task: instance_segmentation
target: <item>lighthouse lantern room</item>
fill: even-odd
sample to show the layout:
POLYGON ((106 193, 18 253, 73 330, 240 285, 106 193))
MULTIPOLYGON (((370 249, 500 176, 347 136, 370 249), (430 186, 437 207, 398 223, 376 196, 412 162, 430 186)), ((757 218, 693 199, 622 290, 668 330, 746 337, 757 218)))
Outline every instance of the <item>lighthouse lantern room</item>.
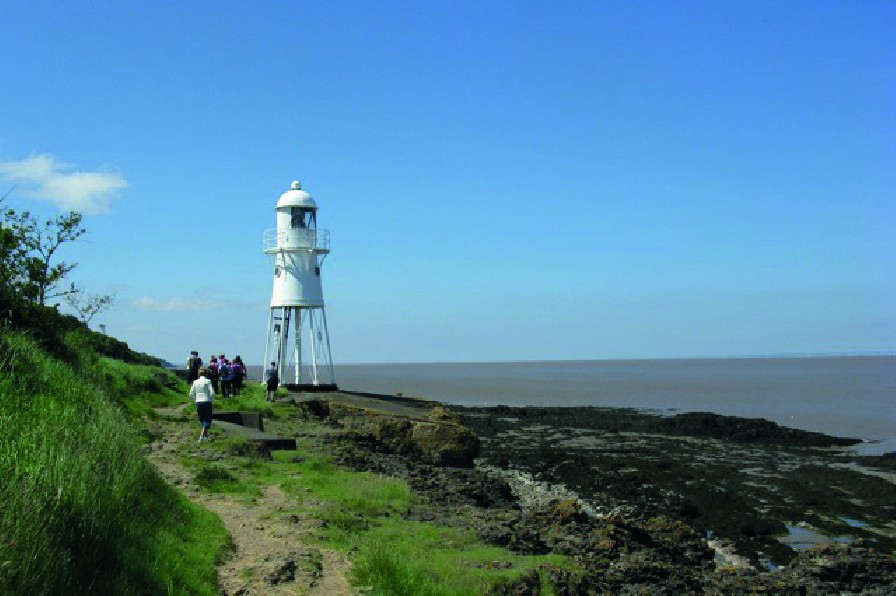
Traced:
POLYGON ((276 205, 276 229, 265 231, 263 237, 263 251, 272 257, 274 277, 264 364, 267 369, 272 361, 277 369, 281 383, 294 390, 336 390, 321 280, 321 265, 329 251, 329 231, 317 229, 317 206, 312 196, 301 188, 300 182, 293 181, 290 189, 281 195, 276 205), (294 382, 287 382, 290 371, 294 382))

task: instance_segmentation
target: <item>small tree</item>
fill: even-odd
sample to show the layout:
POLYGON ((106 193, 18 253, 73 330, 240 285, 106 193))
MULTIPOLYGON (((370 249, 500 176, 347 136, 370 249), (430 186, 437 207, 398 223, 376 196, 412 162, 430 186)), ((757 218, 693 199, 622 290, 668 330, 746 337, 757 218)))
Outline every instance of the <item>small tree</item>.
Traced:
MULTIPOLYGON (((82 214, 72 211, 41 222, 28 211, 18 212, 5 204, 10 192, 0 196, 0 304, 3 308, 30 303, 44 306, 50 299, 74 294, 80 291, 72 284, 66 289, 60 289, 62 283, 77 264, 63 261, 55 262, 57 252, 62 245, 76 240, 87 232, 82 223, 82 214)), ((111 299, 104 301, 95 299, 99 306, 111 304, 111 299)))
POLYGON ((74 310, 78 317, 85 325, 89 325, 90 321, 98 314, 109 309, 112 305, 114 298, 112 295, 91 294, 83 291, 72 284, 71 288, 71 292, 65 294, 65 299, 68 305, 74 310))
POLYGON ((25 246, 30 252, 27 263, 29 285, 25 293, 26 297, 44 306, 49 299, 72 294, 77 291, 73 284, 69 290, 57 290, 60 283, 69 273, 77 267, 77 263, 68 263, 64 261, 53 264, 55 253, 63 244, 76 240, 87 231, 82 225, 82 214, 75 212, 69 212, 52 219, 47 219, 42 226, 38 222, 29 212, 24 212, 19 218, 21 231, 25 246))
POLYGON ((0 197, 0 294, 12 296, 19 292, 28 279, 27 257, 28 251, 21 228, 21 216, 14 210, 4 204, 9 192, 0 197))

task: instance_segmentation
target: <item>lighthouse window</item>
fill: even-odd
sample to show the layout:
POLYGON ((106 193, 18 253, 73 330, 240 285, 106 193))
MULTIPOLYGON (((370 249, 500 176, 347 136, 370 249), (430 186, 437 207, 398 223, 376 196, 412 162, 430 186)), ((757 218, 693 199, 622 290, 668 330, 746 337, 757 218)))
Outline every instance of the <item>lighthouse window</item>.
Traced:
POLYGON ((315 267, 315 272, 318 277, 320 277, 320 267, 318 266, 315 267))
POLYGON ((291 218, 291 228, 314 228, 316 224, 315 222, 316 218, 314 210, 309 208, 299 207, 293 207, 290 212, 291 218))
POLYGON ((293 207, 291 210, 291 226, 293 229, 298 228, 306 228, 304 217, 303 209, 298 207, 293 207))

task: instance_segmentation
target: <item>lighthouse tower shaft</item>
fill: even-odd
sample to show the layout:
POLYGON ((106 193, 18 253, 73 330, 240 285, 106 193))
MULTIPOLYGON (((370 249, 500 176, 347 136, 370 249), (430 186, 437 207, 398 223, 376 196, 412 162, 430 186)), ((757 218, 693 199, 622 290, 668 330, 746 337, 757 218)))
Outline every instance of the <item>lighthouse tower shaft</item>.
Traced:
POLYGON ((299 182, 294 181, 290 190, 281 195, 276 207, 277 228, 263 232, 263 251, 272 257, 274 279, 265 352, 265 369, 274 363, 282 384, 298 390, 336 390, 321 280, 321 265, 329 250, 329 231, 317 229, 317 206, 310 194, 301 189, 299 182))

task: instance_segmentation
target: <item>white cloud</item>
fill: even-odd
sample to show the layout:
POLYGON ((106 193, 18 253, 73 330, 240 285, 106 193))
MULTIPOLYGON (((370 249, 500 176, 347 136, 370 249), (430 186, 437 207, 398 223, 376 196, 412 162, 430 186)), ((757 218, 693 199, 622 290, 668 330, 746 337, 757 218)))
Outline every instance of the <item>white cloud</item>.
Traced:
POLYGON ((75 165, 56 161, 52 155, 39 153, 18 161, 0 161, 0 176, 11 182, 23 184, 26 195, 51 202, 61 209, 89 213, 104 213, 110 210, 111 203, 121 189, 127 188, 128 184, 121 172, 113 170, 92 172, 77 171, 75 165))
POLYGON ((133 303, 135 307, 141 310, 170 312, 175 311, 202 311, 215 310, 222 307, 222 303, 211 300, 206 300, 179 298, 173 298, 166 300, 159 300, 149 297, 141 297, 136 299, 133 303))

